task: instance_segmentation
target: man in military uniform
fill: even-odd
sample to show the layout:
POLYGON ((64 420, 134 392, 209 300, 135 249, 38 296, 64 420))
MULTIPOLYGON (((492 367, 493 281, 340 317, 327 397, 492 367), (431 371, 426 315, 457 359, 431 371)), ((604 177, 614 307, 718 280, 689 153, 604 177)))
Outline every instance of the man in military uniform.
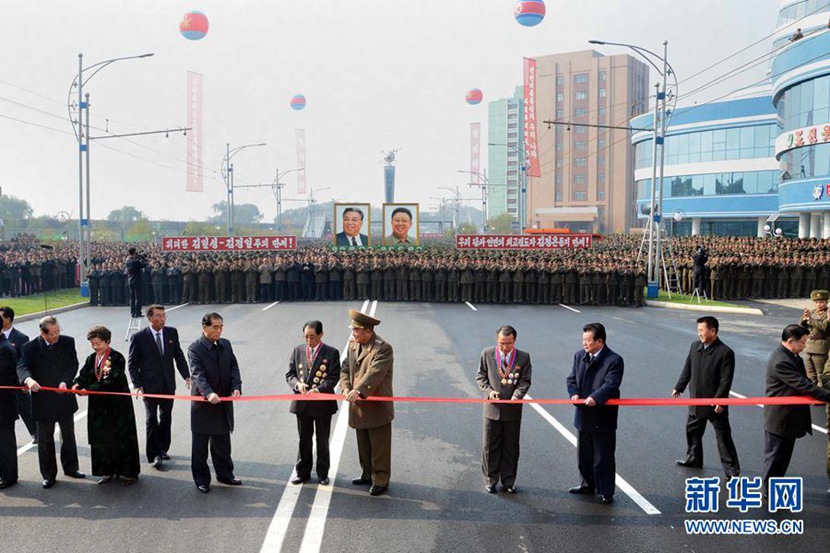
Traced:
POLYGON ((228 301, 228 274, 229 276, 228 264, 226 260, 221 260, 217 265, 214 271, 214 281, 215 299, 216 303, 223 304, 228 301))
POLYGON ((828 332, 828 301, 830 294, 827 290, 813 290, 809 296, 815 305, 814 309, 805 308, 799 324, 810 332, 805 350, 805 367, 809 380, 821 386, 821 376, 828 358, 828 350, 830 350, 830 332, 828 332))
POLYGON ((340 384, 342 392, 349 404, 349 425, 356 430, 359 456, 362 474, 351 482, 355 485, 371 485, 369 492, 373 497, 384 493, 389 485, 391 470, 391 422, 394 418, 394 404, 389 401, 365 401, 369 396, 388 397, 393 396, 392 378, 393 374, 393 348, 374 332, 374 328, 380 324, 380 320, 350 309, 351 327, 351 338, 346 357, 341 367, 340 384))

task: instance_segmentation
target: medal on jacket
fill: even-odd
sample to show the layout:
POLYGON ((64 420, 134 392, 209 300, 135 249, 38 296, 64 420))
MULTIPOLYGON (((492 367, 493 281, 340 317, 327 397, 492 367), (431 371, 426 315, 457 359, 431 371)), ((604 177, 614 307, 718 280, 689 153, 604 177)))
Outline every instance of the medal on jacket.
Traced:
POLYGON ((495 352, 495 356, 497 363, 497 369, 500 376, 502 377, 501 382, 502 385, 510 384, 514 384, 513 367, 515 362, 516 354, 515 347, 506 358, 502 355, 498 347, 495 352))
POLYGON ((99 383, 102 379, 102 378, 107 376, 109 373, 111 365, 111 361, 109 360, 109 356, 111 349, 108 348, 106 352, 101 356, 96 355, 96 358, 94 366, 94 375, 99 383))

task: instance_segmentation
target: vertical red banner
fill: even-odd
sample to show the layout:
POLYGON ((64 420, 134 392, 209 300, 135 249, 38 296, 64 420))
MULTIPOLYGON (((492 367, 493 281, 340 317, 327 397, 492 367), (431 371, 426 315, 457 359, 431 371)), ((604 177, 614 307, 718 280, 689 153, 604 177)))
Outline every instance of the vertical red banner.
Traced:
POLYGON ((203 149, 202 138, 202 74, 187 71, 187 103, 188 107, 187 120, 187 125, 190 129, 187 135, 187 171, 186 192, 203 192, 203 172, 202 153, 203 149))
POLYGON ((305 129, 295 129, 296 133, 297 165, 297 194, 306 194, 306 169, 305 133, 305 129))
POLYGON ((523 128, 525 159, 527 166, 527 176, 532 177, 541 177, 540 165, 537 136, 536 99, 536 89, 537 67, 536 59, 524 58, 524 80, 523 101, 524 105, 523 128))
POLYGON ((478 121, 471 124, 470 131, 470 163, 471 183, 480 185, 482 183, 481 176, 480 153, 480 129, 481 125, 478 121))

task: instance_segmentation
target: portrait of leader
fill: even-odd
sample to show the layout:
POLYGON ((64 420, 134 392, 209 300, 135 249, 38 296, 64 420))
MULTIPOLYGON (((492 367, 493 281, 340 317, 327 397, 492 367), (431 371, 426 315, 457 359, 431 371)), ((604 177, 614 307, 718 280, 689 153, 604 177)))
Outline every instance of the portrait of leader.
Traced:
POLYGON ((366 247, 370 246, 370 238, 368 233, 370 226, 370 204, 335 204, 335 227, 342 230, 335 235, 334 244, 338 247, 366 247))
POLYGON ((383 242, 383 246, 418 246, 420 241, 418 232, 419 204, 398 204, 386 203, 383 207, 383 220, 384 224, 383 233, 384 237, 383 242))

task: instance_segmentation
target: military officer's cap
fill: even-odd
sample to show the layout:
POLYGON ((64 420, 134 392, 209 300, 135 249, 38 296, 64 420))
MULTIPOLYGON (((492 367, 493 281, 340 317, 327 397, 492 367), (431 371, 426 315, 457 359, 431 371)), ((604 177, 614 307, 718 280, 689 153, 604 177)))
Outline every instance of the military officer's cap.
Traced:
POLYGON ((375 318, 355 310, 349 310, 349 316, 351 320, 350 328, 372 328, 379 325, 381 321, 375 318))
POLYGON ((827 301, 830 297, 830 292, 826 290, 817 289, 812 291, 810 295, 810 299, 814 301, 823 300, 827 301))

